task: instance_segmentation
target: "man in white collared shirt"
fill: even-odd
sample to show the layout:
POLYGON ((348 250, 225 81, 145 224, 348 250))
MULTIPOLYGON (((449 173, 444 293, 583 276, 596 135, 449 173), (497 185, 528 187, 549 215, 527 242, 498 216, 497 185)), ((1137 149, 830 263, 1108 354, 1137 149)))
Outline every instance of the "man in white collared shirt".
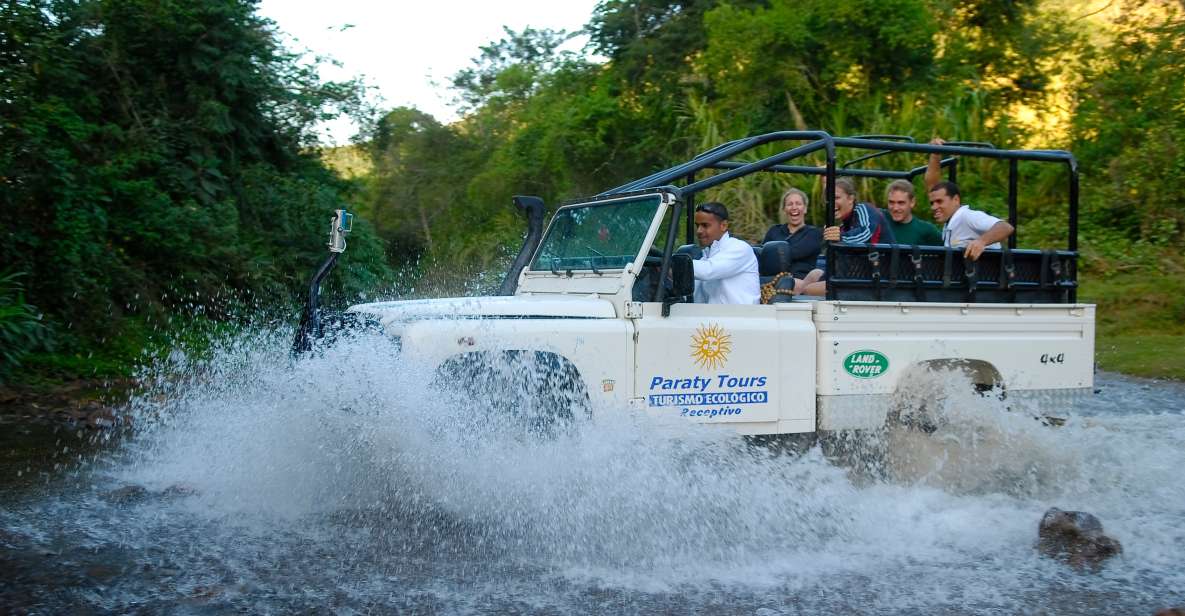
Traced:
MULTIPOLYGON (((961 203, 961 196, 957 185, 952 182, 941 181, 941 154, 935 153, 930 155, 924 178, 935 223, 944 223, 942 234, 945 247, 965 247, 964 257, 976 261, 986 248, 1000 249, 1000 242, 1009 237, 1015 230, 1011 224, 984 212, 973 209, 961 203)), ((933 145, 945 145, 945 140, 935 136, 929 143, 933 145)))
POLYGON ((929 189, 929 197, 935 222, 945 223, 942 232, 944 245, 951 247, 965 247, 964 256, 976 261, 986 248, 1000 248, 999 242, 1010 236, 1015 231, 1011 224, 984 212, 972 209, 968 206, 962 204, 958 187, 954 183, 944 181, 936 184, 929 189))
POLYGON ((694 297, 696 303, 733 304, 759 304, 760 292, 757 261, 752 247, 743 241, 732 237, 728 232, 728 212, 724 205, 715 202, 697 205, 694 218, 697 239, 704 248, 702 258, 693 261, 694 273, 696 281, 694 297))

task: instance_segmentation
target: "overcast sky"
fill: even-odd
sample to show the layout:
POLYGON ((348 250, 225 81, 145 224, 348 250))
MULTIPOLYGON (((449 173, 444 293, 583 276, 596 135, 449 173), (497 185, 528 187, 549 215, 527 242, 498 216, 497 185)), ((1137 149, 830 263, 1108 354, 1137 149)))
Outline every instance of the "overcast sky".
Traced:
MULTIPOLYGON (((323 66, 322 78, 334 80, 363 75, 382 98, 383 109, 403 105, 414 106, 447 123, 457 117, 449 104, 453 95, 447 86, 450 77, 479 54, 479 47, 503 37, 503 24, 518 32, 527 27, 574 31, 586 25, 597 0, 534 0, 472 1, 420 0, 416 2, 365 0, 262 0, 260 14, 274 21, 289 38, 284 42, 292 49, 335 58, 342 67, 323 66)), ((346 143, 357 130, 346 121, 325 126, 328 143, 346 143)), ((578 48, 585 39, 574 43, 578 48)))

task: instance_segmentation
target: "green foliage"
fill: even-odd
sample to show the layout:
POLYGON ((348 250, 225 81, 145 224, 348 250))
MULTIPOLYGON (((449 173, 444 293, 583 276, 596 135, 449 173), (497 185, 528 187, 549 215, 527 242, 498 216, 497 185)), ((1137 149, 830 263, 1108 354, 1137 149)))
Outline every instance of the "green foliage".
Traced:
POLYGON ((707 45, 698 67, 737 127, 757 132, 782 129, 788 126, 830 128, 829 112, 841 107, 864 119, 847 130, 860 130, 875 118, 870 107, 894 100, 894 95, 920 90, 933 80, 936 23, 920 0, 895 0, 886 3, 867 0, 815 0, 807 2, 776 0, 761 8, 745 10, 727 4, 706 13, 707 45))
POLYGON ((19 366, 26 355, 46 342, 45 328, 41 321, 41 316, 35 307, 25 302, 19 273, 0 273, 0 378, 4 377, 14 368, 19 366))
POLYGON ((1089 171, 1084 224, 1113 233, 1117 245, 1144 243, 1160 248, 1179 244, 1185 232, 1185 104, 1185 9, 1170 3, 1130 2, 1118 24, 1119 32, 1112 43, 1084 64, 1084 87, 1075 118, 1075 150, 1089 171))
POLYGON ((462 101, 471 108, 487 105, 505 105, 528 98, 538 90, 543 76, 551 72, 561 63, 572 58, 572 52, 557 52, 558 48, 572 36, 562 31, 536 30, 529 27, 520 32, 516 32, 504 26, 507 37, 497 42, 481 47, 481 55, 473 61, 473 66, 457 73, 453 79, 453 87, 460 93, 462 101))
MULTIPOLYGON (((322 243, 332 210, 346 206, 353 187, 336 178, 309 150, 315 143, 314 122, 344 111, 357 112, 362 108, 357 83, 321 83, 315 69, 278 46, 272 24, 255 15, 255 3, 248 0, 213 0, 194 4, 177 0, 36 0, 6 4, 0 14, 0 164, 0 207, 8 214, 0 220, 0 261, 28 272, 28 298, 44 310, 63 343, 78 348, 117 338, 128 315, 200 308, 209 314, 226 317, 233 298, 282 306, 300 297, 307 275, 323 255, 322 243)), ((339 291, 354 295, 389 274, 379 242, 364 224, 353 235, 354 250, 339 291)))

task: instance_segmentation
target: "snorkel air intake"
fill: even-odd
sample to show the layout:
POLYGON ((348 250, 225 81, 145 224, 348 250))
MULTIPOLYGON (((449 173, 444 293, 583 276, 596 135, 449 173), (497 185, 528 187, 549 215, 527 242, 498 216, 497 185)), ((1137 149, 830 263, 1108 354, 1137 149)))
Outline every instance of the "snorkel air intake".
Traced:
POLYGON ((320 285, 335 265, 338 258, 346 249, 345 236, 352 231, 353 215, 344 209, 335 210, 330 229, 328 246, 329 254, 316 271, 309 284, 306 303, 292 349, 293 356, 312 350, 314 340, 322 336, 320 306, 320 285))
POLYGON ((540 197, 519 195, 512 198, 515 206, 523 212, 527 219, 528 229, 524 242, 499 288, 498 295, 505 296, 514 295, 517 285, 519 275, 535 252, 542 238, 545 203, 540 197))

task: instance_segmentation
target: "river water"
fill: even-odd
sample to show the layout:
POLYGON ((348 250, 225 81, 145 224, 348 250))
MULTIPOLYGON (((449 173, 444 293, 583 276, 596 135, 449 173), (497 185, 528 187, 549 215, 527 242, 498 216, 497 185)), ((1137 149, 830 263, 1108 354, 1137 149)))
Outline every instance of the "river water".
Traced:
POLYGON ((1147 614, 1185 602, 1185 416, 1185 387, 1100 374, 1097 394, 1067 414, 1065 426, 1051 428, 993 398, 945 391, 946 422, 934 434, 890 433, 882 472, 872 475, 829 461, 817 447, 800 456, 775 455, 721 434, 661 425, 621 409, 603 409, 572 431, 539 440, 476 421, 465 403, 433 391, 422 368, 401 363, 382 339, 360 338, 294 364, 288 359, 285 333, 261 333, 232 340, 200 362, 177 353, 156 367, 157 381, 130 404, 135 428, 96 445, 63 433, 49 436, 42 454, 0 464, 0 612, 65 613, 401 613, 1020 614, 1147 614), (1097 573, 1077 572, 1034 552, 1037 522, 1048 507, 1094 512, 1125 550, 1097 573))

